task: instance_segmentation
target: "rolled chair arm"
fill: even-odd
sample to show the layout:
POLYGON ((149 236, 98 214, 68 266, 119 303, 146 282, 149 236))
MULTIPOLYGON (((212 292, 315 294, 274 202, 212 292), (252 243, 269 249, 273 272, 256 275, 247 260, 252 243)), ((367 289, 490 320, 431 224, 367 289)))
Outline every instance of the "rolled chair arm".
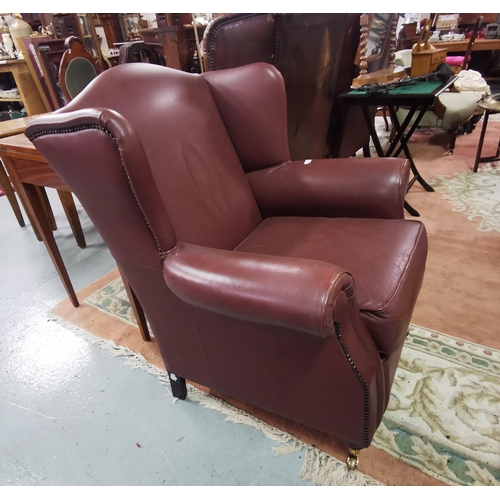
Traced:
POLYGON ((327 159, 296 161, 246 174, 263 217, 280 216, 305 216, 404 219, 404 201, 409 179, 409 163, 406 159, 392 158, 353 158, 349 159, 327 159))
POLYGON ((328 263, 304 259, 272 256, 209 248, 185 243, 178 243, 166 256, 164 263, 164 278, 169 288, 180 298, 191 305, 230 317, 248 321, 291 328, 325 338, 335 334, 334 318, 337 298, 343 296, 342 304, 347 304, 345 298, 354 295, 354 287, 351 275, 339 267, 328 263))

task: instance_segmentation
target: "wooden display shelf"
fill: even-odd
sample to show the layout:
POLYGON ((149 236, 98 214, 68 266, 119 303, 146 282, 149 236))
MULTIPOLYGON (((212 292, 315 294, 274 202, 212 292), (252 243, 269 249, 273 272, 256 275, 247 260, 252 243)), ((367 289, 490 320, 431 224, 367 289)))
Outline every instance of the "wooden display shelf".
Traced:
POLYGON ((25 60, 5 60, 0 65, 0 73, 11 73, 14 79, 16 87, 20 94, 21 98, 4 98, 0 99, 3 102, 22 102, 28 115, 34 115, 46 112, 47 110, 44 105, 39 91, 34 81, 28 66, 25 60))

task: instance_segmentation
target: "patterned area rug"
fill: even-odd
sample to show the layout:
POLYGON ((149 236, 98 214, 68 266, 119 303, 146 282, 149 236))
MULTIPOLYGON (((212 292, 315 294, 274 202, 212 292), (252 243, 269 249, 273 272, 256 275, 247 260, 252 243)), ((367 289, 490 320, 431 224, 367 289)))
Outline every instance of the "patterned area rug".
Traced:
MULTIPOLYGON (((424 328, 412 325, 396 376, 389 406, 382 423, 374 438, 373 445, 445 483, 453 485, 500 485, 500 351, 491 349, 424 328)), ((84 300, 89 305, 128 324, 134 324, 134 318, 122 283, 119 277, 84 300)), ((306 463, 300 475, 319 484, 339 484, 331 475, 340 475, 340 466, 327 466, 331 460, 330 456, 310 447, 306 451, 306 463)), ((299 445, 295 443, 287 448, 280 449, 280 453, 297 451, 299 445)))
POLYGON ((479 222, 478 231, 495 231, 500 232, 500 168, 495 164, 487 163, 476 172, 468 170, 450 175, 440 175, 429 181, 436 191, 442 193, 444 198, 449 200, 454 207, 453 211, 465 212, 469 220, 479 222))

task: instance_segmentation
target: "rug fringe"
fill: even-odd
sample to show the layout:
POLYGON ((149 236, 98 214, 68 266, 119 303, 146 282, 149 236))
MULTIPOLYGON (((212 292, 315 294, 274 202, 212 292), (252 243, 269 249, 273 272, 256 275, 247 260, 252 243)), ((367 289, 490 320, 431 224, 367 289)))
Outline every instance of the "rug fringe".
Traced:
MULTIPOLYGON (((276 428, 240 409, 234 407, 222 399, 211 396, 192 386, 188 385, 188 398, 205 408, 217 411, 226 415, 225 421, 251 426, 265 435, 270 439, 284 445, 272 449, 277 456, 292 454, 304 450, 306 451, 304 463, 298 476, 317 485, 327 486, 340 485, 373 486, 382 484, 372 478, 360 472, 348 472, 345 463, 315 448, 310 446, 286 432, 276 428)), ((160 382, 168 387, 169 395, 172 395, 167 373, 151 364, 140 354, 133 351, 126 347, 120 346, 110 340, 97 337, 88 332, 57 317, 53 317, 53 321, 102 349, 112 356, 121 358, 123 364, 134 369, 141 369, 158 378, 160 382)))
POLYGON ((306 446, 306 454, 303 466, 298 476, 321 486, 379 486, 382 484, 370 477, 358 471, 348 471, 345 463, 317 449, 310 446, 306 446))

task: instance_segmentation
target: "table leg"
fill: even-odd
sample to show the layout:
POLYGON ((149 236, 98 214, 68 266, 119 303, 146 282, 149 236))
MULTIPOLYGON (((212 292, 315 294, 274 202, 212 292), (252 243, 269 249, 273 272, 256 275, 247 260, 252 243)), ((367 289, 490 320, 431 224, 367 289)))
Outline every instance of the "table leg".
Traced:
POLYGON ((19 179, 11 158, 5 156, 4 161, 5 166, 17 192, 25 207, 27 212, 42 238, 44 244, 64 286, 73 306, 78 307, 79 303, 60 253, 53 235, 52 229, 46 215, 42 201, 36 186, 31 184, 23 183, 19 179))
POLYGON ((17 220, 21 227, 25 227, 25 223, 18 203, 14 192, 12 188, 11 184, 4 167, 2 161, 0 161, 0 184, 3 188, 17 220))
POLYGON ((481 155, 484 141, 487 125, 489 117, 489 110, 486 110, 485 113, 479 141, 476 157, 474 167, 472 171, 477 172, 479 164, 481 159, 481 155))
POLYGON ((143 309, 141 305, 122 270, 118 267, 121 277, 135 317, 139 330, 144 341, 151 341, 151 339, 145 315, 143 309))
MULTIPOLYGON (((379 157, 386 157, 381 146, 376 130, 372 121, 369 114, 367 106, 361 106, 363 114, 375 147, 379 157)), ((407 201, 404 201, 404 206, 407 211, 412 215, 417 217, 420 216, 419 212, 412 207, 407 201)), ((397 137, 401 136, 397 128, 398 133, 397 137)), ((390 106, 388 110, 391 110, 390 106)))
POLYGON ((86 247, 86 242, 76 208, 73 197, 71 192, 65 191, 57 190, 60 199, 65 213, 76 241, 78 245, 82 249, 86 247))
POLYGON ((22 183, 22 187, 20 191, 25 198, 28 210, 32 212, 32 216, 43 241, 70 299, 74 307, 78 307, 79 303, 60 253, 54 238, 52 230, 48 220, 43 217, 35 217, 37 213, 43 213, 43 209, 35 185, 27 184, 22 183))
POLYGON ((36 189, 41 202, 42 207, 52 229, 53 230, 57 230, 57 226, 53 212, 46 192, 45 188, 41 186, 36 186, 36 189))
MULTIPOLYGON (((403 136, 404 132, 408 126, 418 107, 416 106, 411 107, 409 112, 405 118, 404 122, 400 125, 399 130, 394 126, 395 131, 396 129, 396 134, 391 143, 390 146, 385 155, 388 156, 392 156, 397 157, 401 151, 400 149, 396 154, 392 154, 397 145, 399 144, 403 136)), ((392 121, 392 116, 391 119, 392 121)))
MULTIPOLYGON (((397 152, 398 154, 403 150, 407 159, 409 160, 412 172, 416 179, 422 186, 425 190, 430 192, 434 192, 434 189, 423 179, 418 170, 414 162, 409 149, 407 143, 411 135, 407 134, 406 136, 401 136, 401 143, 400 147, 397 152)), ((397 116, 396 112, 393 106, 389 106, 389 109, 394 126, 398 132, 402 129, 397 116)), ((421 111, 410 132, 413 133, 417 126, 419 122, 418 118, 420 118, 424 115, 421 111)))
POLYGON ((19 198, 32 228, 35 235, 38 241, 42 241, 42 238, 31 216, 31 214, 27 207, 23 197, 19 194, 19 198))
POLYGON ((372 139, 376 150, 379 157, 385 156, 379 139, 373 122, 370 116, 369 111, 367 106, 361 106, 362 112, 364 116, 366 124, 369 130, 370 135, 372 139))

